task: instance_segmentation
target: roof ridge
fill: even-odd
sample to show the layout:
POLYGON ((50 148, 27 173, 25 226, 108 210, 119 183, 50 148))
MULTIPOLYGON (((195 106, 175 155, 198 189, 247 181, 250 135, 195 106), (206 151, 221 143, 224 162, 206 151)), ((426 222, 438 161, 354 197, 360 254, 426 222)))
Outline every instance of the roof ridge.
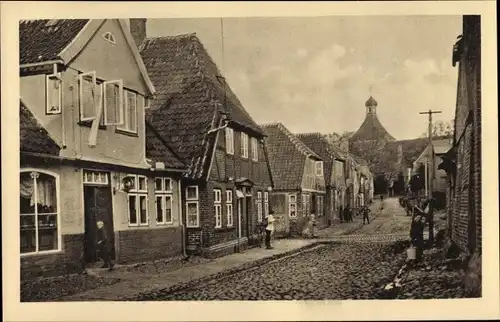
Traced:
POLYGON ((150 40, 165 39, 169 39, 186 38, 190 38, 194 36, 197 37, 196 31, 191 33, 186 33, 174 35, 166 35, 160 36, 146 37, 145 40, 150 40))
POLYGON ((287 137, 291 143, 293 143, 298 151, 307 156, 311 156, 315 157, 319 159, 323 159, 320 156, 313 151, 295 135, 289 130, 281 123, 278 122, 277 125, 278 129, 284 133, 287 137))

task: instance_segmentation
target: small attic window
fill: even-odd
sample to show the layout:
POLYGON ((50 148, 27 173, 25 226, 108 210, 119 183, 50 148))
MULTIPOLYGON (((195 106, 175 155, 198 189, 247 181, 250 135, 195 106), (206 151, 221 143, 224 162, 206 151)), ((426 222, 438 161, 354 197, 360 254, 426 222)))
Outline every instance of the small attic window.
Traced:
POLYGON ((115 38, 113 34, 110 32, 106 32, 103 36, 104 39, 109 42, 113 44, 116 44, 115 38))

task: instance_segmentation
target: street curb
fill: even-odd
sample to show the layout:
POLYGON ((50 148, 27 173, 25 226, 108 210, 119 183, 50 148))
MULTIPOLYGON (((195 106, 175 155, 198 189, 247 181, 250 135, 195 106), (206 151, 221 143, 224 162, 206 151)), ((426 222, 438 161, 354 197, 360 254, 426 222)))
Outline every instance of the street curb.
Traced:
POLYGON ((254 261, 242 264, 238 266, 220 271, 220 272, 211 274, 185 282, 181 282, 168 287, 150 290, 125 298, 124 300, 137 301, 148 301, 162 295, 166 295, 191 288, 197 284, 224 277, 265 264, 272 261, 300 253, 316 247, 320 245, 324 245, 326 243, 319 241, 315 241, 308 245, 283 253, 277 254, 254 261))

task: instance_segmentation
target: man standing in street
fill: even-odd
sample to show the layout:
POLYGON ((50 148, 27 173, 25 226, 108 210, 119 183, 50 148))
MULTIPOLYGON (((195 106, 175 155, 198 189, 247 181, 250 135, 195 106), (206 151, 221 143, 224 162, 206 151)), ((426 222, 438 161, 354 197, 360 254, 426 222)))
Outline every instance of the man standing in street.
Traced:
POLYGON ((100 255, 104 262, 103 266, 100 268, 106 268, 110 271, 112 270, 114 265, 111 261, 110 247, 106 230, 103 221, 99 220, 98 222, 97 220, 97 239, 98 247, 100 255))
POLYGON ((369 217, 370 209, 366 206, 365 205, 362 209, 363 220, 363 224, 365 224, 365 219, 368 225, 370 222, 369 217))
POLYGON ((271 211, 270 211, 268 216, 266 216, 266 220, 265 220, 267 224, 266 229, 266 234, 265 239, 266 249, 271 249, 274 247, 271 247, 271 235, 274 231, 274 222, 275 220, 273 214, 275 212, 271 211))

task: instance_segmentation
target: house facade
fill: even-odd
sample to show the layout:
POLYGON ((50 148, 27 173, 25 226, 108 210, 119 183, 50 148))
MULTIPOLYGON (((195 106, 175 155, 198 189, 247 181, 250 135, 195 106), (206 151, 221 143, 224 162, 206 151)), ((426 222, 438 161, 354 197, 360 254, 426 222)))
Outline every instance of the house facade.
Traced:
POLYGON ((453 143, 453 147, 442 157, 443 162, 438 166, 449 174, 448 204, 448 228, 452 241, 458 245, 463 252, 472 255, 480 256, 482 248, 481 243, 482 239, 481 220, 482 215, 481 202, 481 39, 480 15, 463 16, 463 33, 461 38, 454 47, 454 66, 458 61, 458 84, 453 143))
POLYGON ((151 108, 146 112, 148 121, 163 140, 188 167, 181 181, 183 218, 186 229, 185 241, 187 252, 210 257, 216 257, 242 250, 257 244, 257 225, 270 212, 270 193, 273 185, 267 155, 263 132, 246 111, 221 74, 211 57, 195 34, 190 34, 167 37, 145 38, 146 19, 131 19, 130 26, 132 34, 136 35, 136 40, 145 65, 155 87, 159 93, 151 103, 151 108))
POLYGON ((103 20, 37 20, 20 22, 20 206, 21 278, 30 278, 42 275, 53 275, 79 271, 96 260, 96 222, 102 219, 110 237, 113 259, 120 263, 182 255, 182 238, 179 180, 185 167, 157 138, 147 127, 144 118, 144 111, 155 91, 125 22, 118 19, 103 20), (146 150, 146 136, 151 137, 156 150, 146 150))
POLYGON ((326 193, 325 195, 324 206, 325 212, 324 216, 319 218, 321 226, 328 226, 336 224, 340 222, 340 210, 344 208, 344 197, 346 188, 344 172, 345 157, 338 151, 335 151, 333 147, 321 133, 304 133, 302 134, 297 134, 298 139, 302 141, 309 148, 323 159, 324 175, 326 193))
POLYGON ((273 178, 274 187, 271 197, 271 202, 276 220, 276 234, 282 236, 299 235, 312 212, 320 224, 327 222, 325 205, 326 201, 326 191, 323 159, 280 123, 261 125, 266 135, 265 141, 268 151, 270 166, 273 178))
POLYGON ((420 166, 424 166, 426 175, 425 177, 426 185, 425 190, 427 191, 429 188, 430 179, 432 182, 433 192, 445 194, 448 188, 448 180, 446 172, 442 169, 438 168, 444 154, 450 150, 452 146, 452 140, 445 140, 433 140, 432 147, 429 144, 424 151, 420 155, 414 163, 413 170, 416 172, 420 166), (429 162, 429 155, 431 152, 433 156, 433 162, 429 162), (429 169, 432 164, 433 169, 429 169))

